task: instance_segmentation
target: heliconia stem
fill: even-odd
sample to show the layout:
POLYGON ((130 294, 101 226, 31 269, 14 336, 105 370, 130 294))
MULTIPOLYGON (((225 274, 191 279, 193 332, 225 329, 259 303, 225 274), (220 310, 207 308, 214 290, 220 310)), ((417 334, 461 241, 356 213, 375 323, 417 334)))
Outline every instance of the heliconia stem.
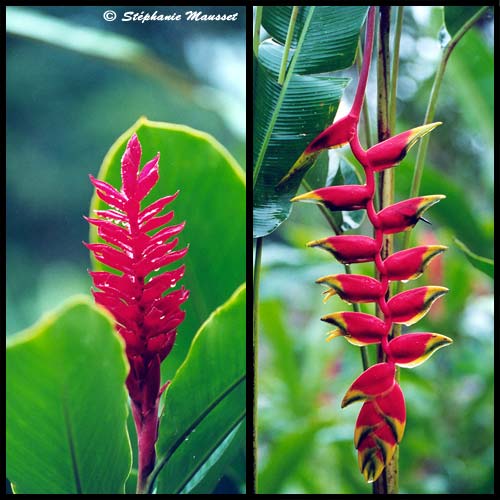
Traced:
POLYGON ((355 428, 355 446, 358 451, 359 467, 367 482, 375 482, 391 460, 403 436, 406 420, 405 401, 400 387, 396 380, 396 366, 411 368, 419 365, 438 349, 453 342, 450 338, 434 333, 409 333, 390 340, 392 326, 397 323, 412 325, 425 315, 435 301, 447 292, 447 288, 436 286, 426 286, 409 290, 387 299, 390 281, 405 281, 417 279, 423 272, 427 263, 447 248, 440 245, 420 246, 382 257, 382 248, 385 235, 411 230, 422 219, 423 212, 445 197, 441 195, 420 196, 389 205, 377 212, 374 205, 375 187, 375 173, 396 166, 415 142, 442 123, 437 122, 412 129, 389 138, 365 150, 360 143, 358 135, 359 118, 365 92, 373 44, 375 7, 370 7, 367 24, 363 64, 353 105, 349 114, 326 129, 311 142, 299 159, 298 163, 326 148, 338 147, 348 142, 355 157, 362 166, 365 174, 365 184, 324 187, 295 197, 291 201, 306 201, 324 204, 331 211, 366 209, 368 221, 374 226, 374 237, 349 235, 338 235, 311 241, 307 246, 325 249, 343 264, 374 262, 378 279, 358 274, 338 274, 321 277, 316 282, 327 286, 324 302, 335 295, 351 303, 375 302, 382 314, 382 318, 359 312, 338 312, 322 316, 322 320, 336 327, 328 333, 327 341, 341 336, 354 345, 361 346, 378 343, 385 360, 368 368, 354 381, 342 400, 342 408, 356 401, 364 401, 355 428))

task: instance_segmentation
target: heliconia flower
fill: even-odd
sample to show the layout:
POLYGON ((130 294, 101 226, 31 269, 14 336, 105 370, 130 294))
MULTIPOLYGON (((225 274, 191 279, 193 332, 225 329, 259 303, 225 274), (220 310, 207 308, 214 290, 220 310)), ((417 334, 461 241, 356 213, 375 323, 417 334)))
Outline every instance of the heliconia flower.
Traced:
POLYGON ((280 180, 276 187, 278 187, 284 184, 299 172, 310 166, 322 150, 341 147, 350 142, 356 132, 359 117, 349 113, 348 115, 336 121, 312 140, 308 145, 304 151, 284 177, 280 180))
POLYGON ((349 264, 373 261, 380 249, 375 239, 367 236, 359 235, 339 235, 317 240, 307 243, 307 247, 318 247, 323 249, 334 255, 338 261, 345 264, 349 264))
POLYGON ((387 424, 389 425, 397 443, 398 443, 402 440, 406 423, 406 413, 404 396, 402 391, 400 385, 396 382, 391 390, 387 394, 377 397, 372 401, 378 411, 383 417, 387 424))
POLYGON ((428 311, 434 301, 448 292, 448 288, 437 286, 425 286, 402 292, 391 298, 388 302, 388 306, 391 313, 391 318, 393 322, 403 324, 408 326, 413 324, 420 320, 428 311))
POLYGON ((370 200, 371 194, 366 185, 343 185, 339 186, 331 186, 318 189, 295 197, 291 199, 292 202, 301 201, 323 204, 332 211, 345 210, 354 210, 366 208, 366 204, 370 200))
POLYGON ((373 365, 363 372, 352 384, 346 393, 342 401, 341 406, 343 408, 356 401, 376 398, 374 397, 386 395, 394 386, 395 382, 395 364, 386 362, 373 365))
POLYGON ((394 136, 373 146, 367 150, 367 156, 369 164, 376 171, 380 171, 394 166, 401 162, 411 147, 421 138, 441 124, 441 121, 417 127, 394 136))
POLYGON ((416 367, 425 361, 437 350, 453 342, 451 339, 443 335, 432 333, 409 333, 394 338, 389 343, 389 348, 392 358, 396 365, 408 368, 416 367))
POLYGON ((339 274, 322 277, 316 280, 316 283, 329 285, 330 289, 324 292, 325 296, 324 303, 332 296, 338 294, 344 301, 359 303, 376 301, 384 292, 381 283, 377 280, 369 276, 352 274, 339 274))
POLYGON ((381 422, 381 425, 375 429, 362 440, 357 447, 358 451, 358 463, 360 470, 363 475, 366 482, 371 483, 377 480, 386 466, 390 461, 394 455, 396 444, 392 433, 389 427, 385 422, 381 422))
POLYGON ((417 223, 424 211, 445 197, 444 195, 429 195, 408 199, 389 206, 377 213, 380 227, 385 234, 395 233, 410 230, 417 223))
POLYGON ((397 444, 402 440, 406 419, 404 396, 399 385, 395 382, 393 388, 385 395, 366 401, 362 407, 356 422, 354 438, 354 443, 358 451, 358 461, 360 469, 367 482, 373 482, 378 478, 383 469, 391 460, 397 444))
MULTIPOLYGON (((351 235, 337 235, 308 242, 307 247, 318 247, 329 252, 348 269, 347 265, 374 261, 377 279, 359 274, 334 274, 317 279, 316 283, 327 285, 324 302, 337 293, 341 299, 351 303, 376 302, 381 318, 360 312, 337 312, 325 315, 320 319, 336 327, 328 333, 327 341, 340 336, 356 346, 379 344, 377 351, 378 364, 370 366, 367 357, 362 353, 364 371, 351 385, 341 402, 342 409, 355 401, 364 401, 355 426, 354 440, 360 469, 367 483, 376 481, 391 461, 404 433, 406 422, 405 400, 400 386, 396 381, 396 366, 413 368, 426 360, 434 351, 452 342, 447 336, 431 333, 404 334, 389 341, 393 323, 412 325, 425 315, 436 300, 447 292, 447 288, 436 286, 426 286, 406 291, 390 298, 389 282, 414 280, 419 277, 433 258, 448 248, 442 245, 428 244, 387 255, 384 235, 411 230, 420 219, 427 222, 422 215, 430 207, 446 196, 442 195, 419 196, 390 205, 376 213, 374 209, 375 173, 398 165, 417 141, 442 123, 427 124, 396 135, 365 150, 360 143, 357 128, 365 93, 373 45, 376 7, 371 6, 368 15, 362 67, 352 107, 348 115, 337 121, 312 140, 280 184, 309 167, 324 149, 339 147, 349 143, 351 151, 364 169, 365 184, 324 187, 295 197, 291 201, 303 201, 321 204, 333 211, 366 209, 368 220, 374 228, 374 237, 351 235)), ((373 491, 379 492, 385 491, 391 480, 389 472, 373 491)))
POLYGON ((96 211, 97 218, 86 218, 89 223, 96 226, 98 235, 105 243, 85 244, 98 260, 119 273, 104 271, 90 272, 96 290, 92 291, 97 303, 106 308, 115 317, 117 330, 124 340, 130 368, 126 383, 132 404, 132 411, 137 430, 139 450, 139 481, 143 480, 152 470, 155 460, 154 444, 157 438, 158 410, 159 397, 161 393, 160 364, 173 348, 178 328, 186 313, 179 308, 187 300, 189 293, 184 287, 171 291, 184 273, 184 266, 147 278, 150 274, 182 258, 188 249, 174 250, 179 240, 174 237, 184 229, 184 223, 168 226, 174 215, 173 211, 160 215, 165 207, 176 198, 177 194, 164 197, 141 209, 141 202, 159 180, 158 166, 159 154, 144 165, 140 172, 141 146, 135 133, 129 141, 121 161, 122 187, 120 191, 109 184, 90 176, 98 197, 109 205, 112 209, 96 211))
POLYGON ((336 121, 312 140, 303 153, 308 154, 326 149, 336 148, 341 147, 350 142, 356 132, 359 119, 359 116, 349 113, 349 114, 336 121))
POLYGON ((338 328, 330 332, 327 341, 339 336, 344 336, 352 345, 360 346, 382 342, 381 339, 387 335, 387 329, 384 321, 372 315, 358 312, 336 312, 322 317, 321 320, 334 325, 338 328))
POLYGON ((416 279, 423 273, 425 267, 433 258, 446 250, 447 246, 437 245, 428 245, 426 246, 420 246, 397 252, 389 256, 384 260, 386 272, 389 280, 394 281, 399 280, 404 281, 416 279))

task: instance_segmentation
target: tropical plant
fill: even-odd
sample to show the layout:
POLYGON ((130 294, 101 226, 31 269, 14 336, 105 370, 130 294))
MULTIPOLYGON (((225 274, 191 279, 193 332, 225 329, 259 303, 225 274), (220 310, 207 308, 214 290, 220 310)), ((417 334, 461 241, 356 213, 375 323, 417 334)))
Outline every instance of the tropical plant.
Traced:
POLYGON ((86 297, 76 297, 33 327, 9 338, 7 349, 7 474, 15 493, 160 493, 212 492, 245 441, 245 319, 244 252, 244 179, 241 169, 223 147, 210 136, 190 128, 140 119, 132 128, 124 133, 110 149, 97 178, 90 177, 96 189, 88 219, 91 225, 89 248, 94 255, 92 276, 97 307, 86 297), (222 206, 231 199, 231 236, 223 250, 209 252, 206 247, 216 228, 228 227, 229 219, 222 206), (183 214, 187 222, 164 227, 174 216, 173 211, 162 214, 177 188, 185 197, 176 199, 176 215, 183 214), (189 295, 184 287, 173 289, 181 276, 192 294, 183 311, 179 308, 189 295), (168 266, 184 256, 186 267, 172 269, 168 266), (153 157, 139 172, 142 144, 143 155, 153 157), (173 250, 181 238, 190 249, 173 250), (214 194, 215 182, 224 194, 224 201, 214 194), (206 205, 203 210, 193 210, 196 204, 206 205), (240 259, 229 260, 226 251, 240 259), (215 289, 206 280, 219 283, 215 289), (213 280, 211 272, 223 276, 213 280), (197 182, 203 172, 204 183, 197 182), (168 362, 159 365, 168 354, 168 362))
MULTIPOLYGON (((368 18, 365 48, 358 84, 350 111, 322 132, 306 137, 305 144, 287 157, 293 139, 285 134, 287 120, 291 129, 310 115, 285 113, 285 101, 291 108, 307 110, 300 102, 309 98, 305 82, 303 92, 287 93, 287 81, 300 80, 293 67, 307 39, 315 37, 314 19, 323 18, 323 34, 329 30, 326 18, 337 9, 354 23, 356 7, 305 7, 269 7, 262 10, 262 24, 270 35, 280 43, 288 26, 286 41, 298 38, 291 61, 282 79, 281 94, 268 92, 259 83, 259 72, 269 57, 259 51, 268 44, 287 68, 289 42, 282 45, 268 40, 253 46, 259 63, 255 63, 255 111, 259 113, 258 103, 270 102, 264 118, 255 117, 257 151, 254 151, 254 238, 257 236, 254 287, 259 288, 262 239, 289 217, 289 200, 317 202, 334 235, 312 241, 307 245, 326 249, 344 266, 344 274, 330 274, 316 281, 328 285, 325 300, 335 294, 353 304, 353 312, 341 311, 322 315, 323 320, 336 326, 327 339, 341 335, 361 349, 364 372, 351 385, 341 403, 342 408, 357 400, 365 400, 356 423, 355 437, 359 466, 366 480, 374 483, 373 493, 393 493, 398 491, 398 460, 397 445, 401 440, 407 417, 396 366, 412 367, 419 364, 438 348, 450 343, 451 339, 439 334, 424 332, 401 334, 401 324, 411 325, 424 316, 434 300, 448 291, 440 286, 425 286, 401 292, 400 284, 396 283, 394 296, 390 295, 390 282, 406 282, 420 277, 426 265, 447 248, 434 242, 409 248, 409 232, 421 218, 424 211, 445 196, 419 194, 429 132, 440 123, 432 123, 440 84, 451 52, 461 38, 485 10, 480 8, 458 12, 445 8, 443 34, 443 58, 434 85, 423 126, 394 135, 397 72, 403 8, 398 9, 392 76, 389 70, 389 45, 390 7, 381 7, 378 34, 378 142, 372 146, 367 107, 361 111, 369 69, 376 10, 372 7, 368 18), (412 145, 422 137, 417 157, 410 198, 394 203, 393 167, 401 163, 412 145), (362 221, 361 209, 366 211, 374 232, 373 237, 362 235, 342 235, 344 231, 359 227, 362 221), (322 160, 321 152, 328 148, 338 148, 348 143, 354 159, 343 149, 340 160, 322 160), (406 237, 399 251, 393 253, 392 235, 405 231, 406 237), (366 151, 361 145, 357 130, 362 112, 365 128, 366 151), (378 304, 377 317, 359 308, 369 301, 378 304), (377 362, 370 367, 368 346, 378 345, 377 362), (366 262, 375 262, 376 279, 366 276, 366 262), (366 181, 361 183, 352 159, 360 163, 366 181), (352 274, 352 264, 358 265, 365 273, 352 274), (297 196, 296 192, 301 182, 308 192, 297 196), (271 149, 274 140, 284 142, 282 148, 271 149), (379 173, 378 191, 375 182, 375 172, 379 173)), ((259 492, 277 493, 287 479, 282 477, 286 464, 304 454, 308 443, 332 424, 322 414, 306 415, 307 402, 293 404, 293 413, 300 421, 301 432, 284 435, 272 446, 272 436, 265 434, 264 461, 259 478, 259 492)), ((286 338, 285 327, 271 304, 263 305, 262 320, 272 348, 283 348, 286 338)), ((289 375, 294 350, 284 349, 285 361, 280 362, 276 376, 292 391, 291 379, 308 379, 310 372, 301 377, 295 367, 289 375)), ((297 317, 297 299, 302 299, 301 315, 307 309, 305 295, 297 290, 298 282, 289 294, 291 313, 297 317)), ((293 387, 293 398, 307 397, 296 383, 293 387)), ((318 98, 318 115, 328 108, 324 99, 318 98)), ((258 320, 254 317, 254 346, 258 338, 258 320)), ((342 357, 338 359, 331 371, 338 375, 342 357)), ((259 312, 258 290, 254 295, 254 311, 259 312)), ((486 261, 467 255, 478 267, 486 261)), ((333 29, 326 46, 333 45, 335 37, 333 29)), ((300 234, 314 234, 303 226, 300 234)), ((432 183, 426 183, 426 189, 432 189, 432 183)), ((270 426, 266 418, 262 428, 270 426)), ((350 45, 355 51, 357 40, 350 45)), ((305 478, 304 471, 297 480, 305 478)))

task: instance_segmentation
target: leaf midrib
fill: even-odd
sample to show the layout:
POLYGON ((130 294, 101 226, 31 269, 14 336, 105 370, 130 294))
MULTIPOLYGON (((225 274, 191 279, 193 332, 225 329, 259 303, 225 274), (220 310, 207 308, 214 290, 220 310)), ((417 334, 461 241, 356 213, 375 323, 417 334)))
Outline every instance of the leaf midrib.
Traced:
POLYGON ((61 400, 63 412, 64 423, 69 447, 74 478, 75 482, 76 492, 78 495, 83 493, 82 489, 78 465, 76 455, 76 453, 73 435, 66 399, 66 391, 63 387, 61 396, 61 400))
POLYGON ((158 462, 150 477, 150 482, 148 490, 148 493, 150 493, 159 474, 163 468, 188 436, 209 414, 233 391, 246 379, 246 373, 236 380, 214 400, 199 415, 168 449, 158 462))
POLYGON ((189 482, 194 476, 205 464, 208 459, 212 454, 222 443, 233 430, 242 422, 246 415, 246 409, 238 415, 236 419, 232 425, 228 427, 227 432, 223 433, 219 439, 210 447, 209 447, 204 455, 204 457, 199 463, 199 465, 192 470, 185 479, 175 492, 175 494, 179 494, 186 486, 189 482))

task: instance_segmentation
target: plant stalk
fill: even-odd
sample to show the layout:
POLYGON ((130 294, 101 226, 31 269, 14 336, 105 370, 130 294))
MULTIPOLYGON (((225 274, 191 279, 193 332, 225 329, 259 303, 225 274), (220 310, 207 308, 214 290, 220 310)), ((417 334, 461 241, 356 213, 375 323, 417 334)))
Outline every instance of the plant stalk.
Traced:
MULTIPOLYGON (((362 106, 362 111, 364 131, 366 149, 369 149, 372 145, 371 128, 370 124, 368 104, 366 99, 365 99, 362 106)), ((360 75, 363 61, 363 57, 361 47, 361 39, 358 44, 358 48, 357 52, 356 61, 358 71, 358 75, 360 75)))
POLYGON ((260 30, 262 18, 262 11, 263 7, 261 6, 257 6, 256 9, 255 22, 253 40, 253 51, 256 59, 258 55, 259 46, 260 42, 260 30))
POLYGON ((261 270, 261 260, 262 254, 263 238, 256 238, 255 257, 253 284, 253 341, 252 345, 253 359, 253 413, 252 440, 252 446, 253 460, 252 471, 251 494, 257 494, 257 470, 258 448, 258 431, 257 427, 258 417, 258 331, 258 318, 259 290, 261 270))
POLYGON ((278 84, 282 86, 285 78, 287 62, 293 36, 296 20, 298 15, 299 7, 294 5, 291 15, 285 45, 278 78, 278 84))
POLYGON ((390 91, 389 114, 389 129, 394 132, 396 124, 397 85, 399 68, 399 62, 400 42, 403 22, 404 6, 400 6, 397 8, 396 27, 394 39, 394 45, 392 57, 391 86, 390 91))
MULTIPOLYGON (((452 52, 458 43, 465 34, 486 11, 488 6, 482 8, 461 27, 444 48, 442 54, 441 59, 433 83, 423 124, 430 124, 434 119, 438 97, 448 60, 452 52)), ((410 194, 410 197, 416 197, 419 195, 421 180, 425 163, 430 135, 426 135, 421 140, 418 147, 410 194)), ((402 250, 408 249, 410 241, 410 235, 408 231, 404 236, 402 250)), ((398 282, 396 285, 395 293, 399 293, 402 289, 402 283, 398 282)), ((396 332, 400 332, 402 327, 398 325, 396 332)))
MULTIPOLYGON (((378 143, 387 139, 391 136, 391 126, 389 114, 390 61, 389 35, 390 31, 390 6, 380 6, 378 47, 377 82, 377 127, 378 143)), ((393 494, 398 492, 398 455, 396 446, 396 451, 392 459, 379 477, 373 484, 373 494, 393 494)), ((379 186, 378 186, 380 209, 394 203, 393 169, 386 169, 379 174, 379 186)), ((393 247, 392 236, 385 234, 381 251, 381 258, 384 259, 392 253, 393 247)), ((379 362, 385 361, 385 354, 379 345, 377 360, 379 362)), ((387 294, 385 298, 386 302, 390 299, 390 287, 388 287, 387 294)), ((377 308, 377 316, 384 318, 383 312, 377 308)))
POLYGON ((143 415, 140 406, 136 405, 134 401, 131 402, 133 416, 137 433, 138 449, 138 477, 137 481, 136 494, 146 494, 148 487, 148 479, 154 468, 156 457, 155 446, 158 435, 158 407, 159 397, 157 402, 151 410, 145 415, 143 415))

